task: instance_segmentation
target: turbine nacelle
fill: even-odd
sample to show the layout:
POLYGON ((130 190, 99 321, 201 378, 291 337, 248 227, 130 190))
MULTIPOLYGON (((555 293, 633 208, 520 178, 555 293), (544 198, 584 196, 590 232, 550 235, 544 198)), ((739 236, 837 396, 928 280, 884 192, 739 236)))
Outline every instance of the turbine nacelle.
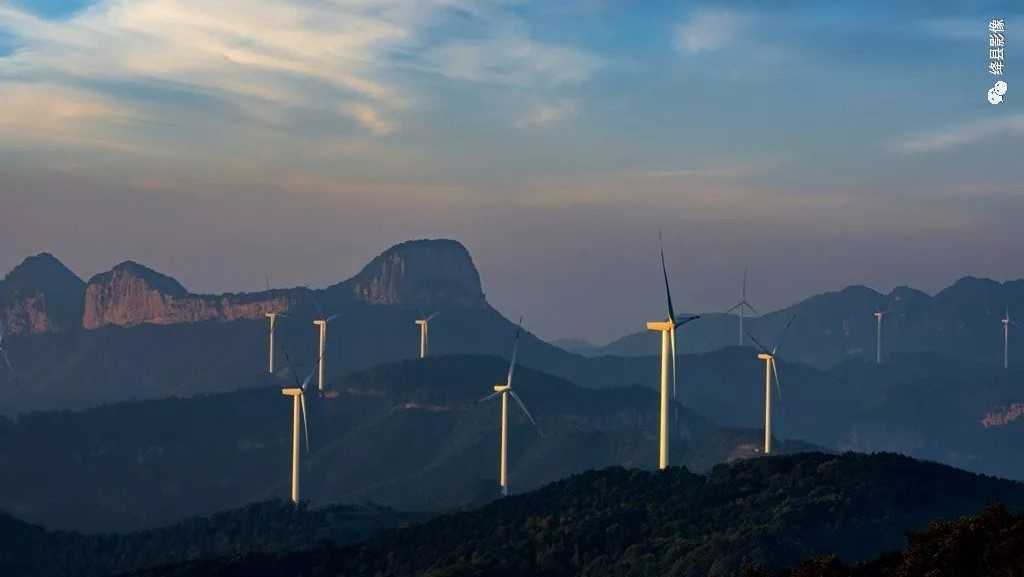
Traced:
POLYGON ((509 391, 511 390, 511 386, 507 384, 499 384, 494 386, 493 388, 496 393, 500 393, 504 392, 509 391))
POLYGON ((774 355, 766 353, 758 353, 757 358, 761 360, 769 361, 774 359, 774 355))
POLYGON ((654 321, 652 322, 647 322, 645 327, 649 330, 654 331, 671 331, 674 327, 674 323, 671 321, 654 321))
POLYGON ((286 396, 292 396, 290 397, 300 396, 304 394, 303 388, 291 387, 289 388, 282 388, 282 394, 286 396))

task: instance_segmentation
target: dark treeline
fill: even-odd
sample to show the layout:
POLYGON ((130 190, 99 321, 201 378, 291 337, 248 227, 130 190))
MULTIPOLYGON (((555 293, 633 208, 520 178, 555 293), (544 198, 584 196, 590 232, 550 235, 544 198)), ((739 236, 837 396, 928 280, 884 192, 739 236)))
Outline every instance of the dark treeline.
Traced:
POLYGON ((282 501, 268 501, 206 517, 193 518, 165 528, 122 534, 88 535, 75 532, 51 531, 25 523, 7 515, 0 515, 0 575, 7 577, 83 577, 107 575, 157 565, 205 558, 251 554, 258 552, 298 551, 328 544, 343 544, 361 540, 384 529, 424 519, 425 515, 403 514, 389 509, 370 506, 336 506, 319 509, 310 509, 282 501))
MULTIPOLYGON (((1024 504, 1024 485, 889 454, 866 455, 849 453, 844 455, 807 454, 750 460, 716 467, 706 478, 681 469, 653 472, 614 468, 580 474, 528 494, 501 500, 475 511, 440 517, 423 524, 385 533, 365 543, 346 546, 326 545, 306 552, 245 555, 164 566, 136 573, 145 577, 196 576, 311 576, 315 575, 442 576, 582 575, 587 576, 733 576, 758 566, 774 572, 829 553, 854 564, 903 547, 907 531, 924 530, 931 521, 970 515, 997 501, 1016 511, 1024 504)), ((944 538, 939 532, 913 541, 926 549, 944 538)))

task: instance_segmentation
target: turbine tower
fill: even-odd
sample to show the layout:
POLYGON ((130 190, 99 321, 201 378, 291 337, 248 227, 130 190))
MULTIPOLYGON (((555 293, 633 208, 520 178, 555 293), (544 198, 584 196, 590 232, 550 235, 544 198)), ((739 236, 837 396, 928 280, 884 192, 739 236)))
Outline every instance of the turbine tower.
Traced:
POLYGON ((730 313, 737 309, 739 313, 739 346, 743 347, 746 334, 744 330, 744 321, 745 311, 748 310, 756 315, 759 314, 753 306, 748 302, 746 297, 747 279, 748 270, 745 267, 743 277, 743 282, 741 296, 741 300, 726 312, 730 313))
POLYGON ((660 387, 659 432, 659 469, 666 469, 669 464, 669 415, 668 411, 670 403, 668 381, 671 358, 671 373, 672 381, 671 398, 675 401, 676 393, 676 352, 675 329, 687 323, 699 318, 699 316, 691 316, 680 320, 676 317, 672 302, 660 233, 659 231, 659 243, 668 312, 668 319, 664 321, 655 321, 646 323, 647 330, 661 332, 661 364, 660 387))
POLYGON ((424 318, 416 320, 415 323, 420 326, 420 359, 424 359, 427 355, 429 340, 429 322, 440 313, 436 312, 424 318))
POLYGON ((776 343, 774 347, 770 350, 759 342, 752 334, 747 334, 759 349, 758 359, 765 361, 765 411, 764 434, 764 455, 770 454, 772 449, 772 419, 771 386, 772 378, 774 374, 777 394, 781 402, 781 387, 775 360, 777 351, 783 338, 795 318, 795 314, 788 322, 776 343))
POLYGON ((1009 363, 1008 345, 1009 337, 1009 330, 1011 325, 1016 327, 1016 323, 1011 320, 1007 308, 1004 318, 1002 319, 1004 338, 1004 369, 1008 369, 1009 363))
POLYGON ((340 314, 335 314, 325 318, 321 318, 313 321, 313 324, 319 328, 318 363, 318 394, 323 394, 325 389, 325 365, 324 361, 327 338, 327 327, 329 323, 337 318, 340 314))
POLYGON ((512 379, 516 362, 518 341, 521 330, 522 320, 521 317, 515 333, 511 360, 506 382, 494 386, 494 392, 479 401, 481 403, 500 396, 501 402, 500 425, 499 485, 502 496, 509 496, 508 469, 507 465, 508 459, 508 431, 509 397, 514 399, 524 414, 533 425, 539 429, 536 422, 523 402, 512 388, 512 379))
POLYGON ((274 374, 275 368, 275 352, 274 343, 276 320, 280 313, 271 312, 264 315, 269 319, 269 357, 268 370, 269 374, 274 374))
POLYGON ((882 330, 883 318, 890 311, 882 311, 878 310, 873 314, 876 319, 876 364, 880 365, 882 362, 882 330))
POLYGON ((323 356, 314 363, 313 368, 304 380, 300 384, 294 371, 290 371, 296 381, 294 387, 287 387, 282 389, 283 395, 292 397, 293 403, 291 482, 291 500, 294 504, 298 504, 300 500, 300 420, 304 429, 307 454, 309 450, 308 416, 306 408, 305 395, 308 386, 316 372, 318 366, 322 365, 323 356))

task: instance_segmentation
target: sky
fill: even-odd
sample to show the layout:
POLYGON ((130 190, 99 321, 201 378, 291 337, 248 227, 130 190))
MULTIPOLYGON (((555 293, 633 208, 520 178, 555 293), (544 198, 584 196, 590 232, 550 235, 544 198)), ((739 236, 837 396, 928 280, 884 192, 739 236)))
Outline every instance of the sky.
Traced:
POLYGON ((474 257, 491 303, 544 338, 579 337, 601 344, 665 315, 656 242, 661 229, 677 309, 720 312, 738 301, 743 268, 750 268, 749 300, 762 311, 786 306, 812 294, 861 283, 883 291, 905 284, 933 293, 966 274, 1003 280, 1024 277, 1024 104, 1024 9, 1020 3, 932 1, 829 3, 811 1, 627 2, 606 1, 554 2, 464 0, 0 0, 0 270, 9 270, 29 254, 51 251, 84 279, 131 258, 172 276, 196 293, 262 289, 268 274, 274 286, 325 286, 349 277, 388 246, 407 239, 446 237, 462 241, 474 257), (1005 101, 990 105, 988 22, 1005 19, 1005 101))

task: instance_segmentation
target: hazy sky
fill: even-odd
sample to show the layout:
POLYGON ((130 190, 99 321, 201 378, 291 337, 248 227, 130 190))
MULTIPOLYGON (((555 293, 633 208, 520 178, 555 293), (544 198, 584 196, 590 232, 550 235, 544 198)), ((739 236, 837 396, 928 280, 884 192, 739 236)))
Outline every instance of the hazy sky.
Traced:
POLYGON ((198 293, 262 288, 267 273, 275 286, 323 286, 348 277, 388 245, 411 238, 450 237, 463 241, 476 259, 490 301, 509 316, 526 315, 528 326, 544 337, 580 336, 599 342, 633 331, 662 314, 656 231, 663 228, 678 308, 721 311, 737 301, 742 268, 751 268, 750 300, 761 309, 783 306, 814 292, 860 283, 886 290, 905 283, 932 292, 967 274, 1003 279, 1024 277, 1024 51, 1024 4, 1017 2, 850 2, 844 10, 825 2, 496 2, 469 0, 95 0, 1 0, 0 16, 0 270, 8 270, 28 254, 49 250, 85 278, 130 257, 173 276, 198 293), (991 106, 987 24, 992 17, 1006 20, 1006 101, 991 106))

